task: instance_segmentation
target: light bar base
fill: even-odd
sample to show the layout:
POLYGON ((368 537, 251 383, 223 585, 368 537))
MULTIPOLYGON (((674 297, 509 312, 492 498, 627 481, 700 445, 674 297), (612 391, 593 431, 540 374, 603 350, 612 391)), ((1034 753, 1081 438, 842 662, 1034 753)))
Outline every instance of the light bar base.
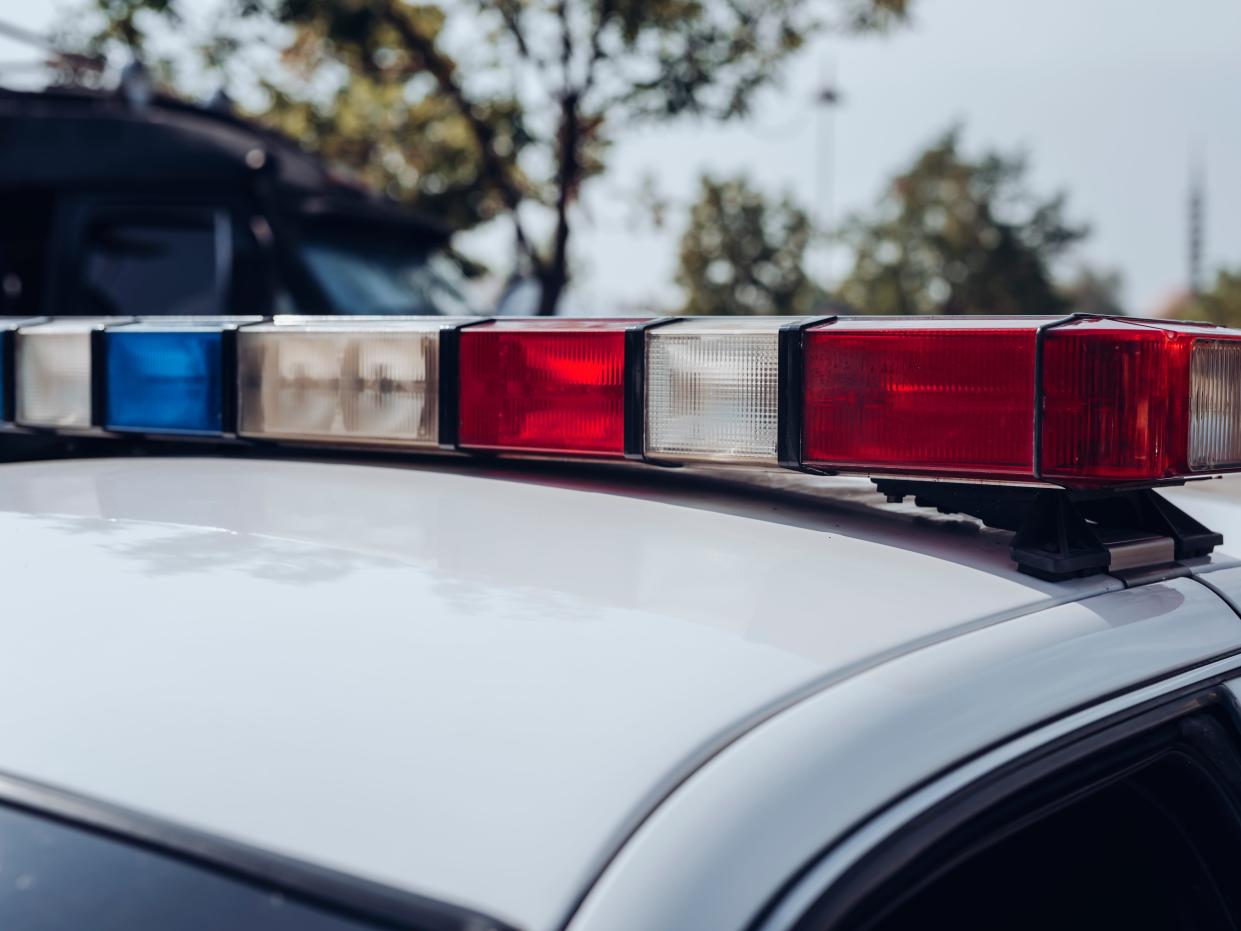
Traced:
POLYGON ((1151 489, 1095 492, 896 480, 874 480, 879 491, 895 502, 912 495, 917 506, 937 509, 942 513, 963 513, 977 518, 988 526, 1015 532, 1010 551, 1019 571, 1051 582, 1113 571, 1143 569, 1209 554, 1224 539, 1151 489))

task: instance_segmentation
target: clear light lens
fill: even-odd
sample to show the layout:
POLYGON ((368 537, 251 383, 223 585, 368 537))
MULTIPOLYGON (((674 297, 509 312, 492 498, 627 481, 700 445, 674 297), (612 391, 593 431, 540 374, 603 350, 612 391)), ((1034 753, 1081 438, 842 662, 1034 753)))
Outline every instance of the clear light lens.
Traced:
POLYGON ((42 324, 18 329, 15 353, 16 379, 16 419, 19 424, 49 428, 90 429, 92 416, 91 333, 106 321, 94 320, 75 320, 42 324))
POLYGON ((1189 449, 1189 465, 1193 471, 1208 471, 1219 468, 1235 467, 1241 463, 1241 340, 1220 340, 1198 339, 1192 349, 1189 449))
POLYGON ((778 410, 778 330, 793 318, 768 317, 735 319, 713 318, 678 322, 647 332, 645 453, 654 459, 727 462, 747 464, 775 464, 778 410))
POLYGON ((442 329, 463 321, 446 318, 420 318, 385 324, 323 323, 319 324, 283 323, 244 329, 238 333, 239 434, 257 437, 317 440, 347 439, 352 442, 433 447, 438 444, 439 336, 442 329))

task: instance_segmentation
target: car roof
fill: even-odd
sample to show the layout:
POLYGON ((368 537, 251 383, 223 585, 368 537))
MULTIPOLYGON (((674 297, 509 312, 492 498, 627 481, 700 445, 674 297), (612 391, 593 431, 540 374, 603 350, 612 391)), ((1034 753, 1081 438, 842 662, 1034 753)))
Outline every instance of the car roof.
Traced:
POLYGON ((1008 535, 908 507, 889 507, 858 479, 730 479, 695 471, 428 462, 152 457, 0 465, 0 558, 8 570, 0 632, 0 705, 4 710, 0 770, 391 885, 477 908, 526 928, 553 928, 637 823, 688 775, 750 728, 820 689, 933 643, 1123 586, 1109 575, 1052 584, 1019 574, 1007 557, 1008 535))
POLYGON ((273 162, 281 199, 292 199, 304 216, 398 224, 427 237, 444 238, 452 231, 443 222, 369 190, 336 171, 288 137, 235 114, 186 102, 166 95, 155 95, 146 106, 131 106, 121 94, 76 88, 53 88, 37 92, 0 89, 0 184, 94 190, 135 188, 201 194, 196 185, 250 191, 257 171, 248 161, 257 147, 273 162))

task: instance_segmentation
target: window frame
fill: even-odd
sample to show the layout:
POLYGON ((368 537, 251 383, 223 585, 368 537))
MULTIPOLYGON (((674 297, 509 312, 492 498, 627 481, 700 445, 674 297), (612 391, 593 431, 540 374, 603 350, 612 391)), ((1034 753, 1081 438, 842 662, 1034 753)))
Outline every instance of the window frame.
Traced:
POLYGON ((313 907, 371 924, 378 928, 401 928, 416 931, 518 931, 514 927, 494 917, 464 907, 279 854, 8 773, 0 772, 0 805, 133 846, 248 884, 279 890, 313 907))
MULTIPOLYGON (((1204 716, 1216 715, 1231 746, 1222 760, 1218 745, 1204 748, 1218 768, 1226 771, 1229 785, 1220 787, 1229 793, 1241 824, 1241 695, 1230 694, 1229 684, 1237 684, 1241 670, 1237 657, 1231 657, 1226 670, 1140 702, 1043 743, 1036 748, 1006 760, 963 785, 958 786, 895 826, 839 871, 816 872, 845 842, 904 801, 900 799, 828 846, 785 884, 749 925, 751 930, 830 931, 843 927, 871 897, 912 868, 938 844, 974 822, 1009 805, 1028 811, 1028 793, 1052 779, 1080 785, 1082 764, 1101 773, 1089 785, 1098 787, 1119 778, 1111 761, 1119 754, 1132 754, 1134 745, 1145 737, 1186 723, 1195 728, 1204 716)), ((953 771, 935 774, 907 794, 905 800, 952 777, 953 771)), ((1166 738, 1147 749, 1145 759, 1153 759, 1173 746, 1166 738)), ((1039 809, 1048 812, 1070 800, 1053 798, 1039 809)), ((1010 738, 1014 742, 1038 732, 1038 726, 1010 738)), ((1203 735, 1182 733, 1182 740, 1201 740, 1203 735)), ((978 754, 980 759, 999 746, 978 754)))
POLYGON ((273 301, 273 275, 270 267, 272 260, 263 244, 251 233, 251 242, 246 242, 243 230, 250 230, 251 219, 260 213, 257 206, 233 193, 206 191, 191 197, 146 191, 129 193, 120 192, 99 194, 79 193, 62 197, 57 204, 48 259, 48 278, 43 314, 50 316, 89 316, 85 309, 87 236, 92 224, 101 219, 148 219, 157 224, 161 217, 223 215, 228 253, 227 267, 223 269, 224 313, 238 313, 233 305, 238 302, 256 305, 246 313, 265 314, 273 301), (250 253, 249 261, 238 261, 250 253))

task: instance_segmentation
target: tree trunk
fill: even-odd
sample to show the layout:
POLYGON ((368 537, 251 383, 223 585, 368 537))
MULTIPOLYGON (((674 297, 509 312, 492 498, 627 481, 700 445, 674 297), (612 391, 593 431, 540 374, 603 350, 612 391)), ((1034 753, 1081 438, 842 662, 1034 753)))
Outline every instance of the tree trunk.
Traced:
POLYGON ((556 315, 560 299, 567 284, 566 268, 549 267, 539 280, 541 284, 539 302, 536 313, 541 316, 551 316, 556 315))
POLYGON ((556 225, 551 252, 540 277, 541 291, 538 312, 542 317, 557 314, 559 301, 568 282, 568 244, 570 236, 569 206, 580 184, 580 162, 579 153, 581 130, 578 93, 566 92, 561 101, 561 119, 557 174, 556 225))

